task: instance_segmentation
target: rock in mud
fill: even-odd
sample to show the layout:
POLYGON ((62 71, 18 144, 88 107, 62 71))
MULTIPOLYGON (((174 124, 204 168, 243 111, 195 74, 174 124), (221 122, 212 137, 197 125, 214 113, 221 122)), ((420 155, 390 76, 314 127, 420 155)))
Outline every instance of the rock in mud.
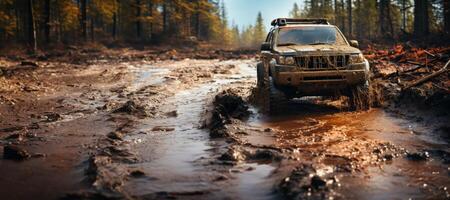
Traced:
POLYGON ((137 178, 145 176, 145 172, 141 170, 134 170, 130 172, 129 175, 133 177, 137 178))
POLYGON ((31 61, 22 61, 20 65, 23 66, 31 66, 33 68, 37 68, 40 66, 36 63, 31 61))
POLYGON ((426 152, 421 152, 407 153, 406 157, 410 160, 415 161, 425 161, 429 159, 430 157, 429 153, 425 151, 426 152))
POLYGON ((60 120, 62 118, 60 114, 56 113, 45 113, 44 116, 45 121, 48 122, 54 122, 60 120))
POLYGON ((221 155, 218 159, 222 161, 233 161, 233 162, 245 160, 247 156, 246 157, 246 153, 241 150, 240 148, 234 147, 230 147, 227 152, 221 155))
POLYGON ((274 150, 264 149, 260 149, 255 152, 255 153, 250 156, 250 159, 255 160, 273 161, 278 161, 282 159, 282 157, 280 153, 274 150))
POLYGON ((23 160, 31 157, 29 153, 24 149, 21 148, 17 146, 11 145, 7 145, 9 146, 5 146, 4 149, 3 155, 4 159, 17 160, 23 160))
POLYGON ((316 171, 311 165, 303 164, 291 172, 290 176, 286 177, 278 186, 278 190, 288 199, 328 199, 333 198, 333 192, 325 179, 317 175, 315 175, 316 171))
POLYGON ((168 112, 165 114, 167 117, 177 117, 178 115, 177 111, 175 109, 174 111, 168 112))
MULTIPOLYGON (((125 199, 123 195, 120 191, 123 184, 124 177, 123 176, 124 172, 119 168, 115 167, 111 157, 98 155, 94 155, 89 158, 88 163, 88 167, 85 172, 88 177, 89 181, 92 185, 94 189, 93 193, 88 193, 89 195, 86 199, 92 198, 90 196, 93 195, 92 199, 117 199, 125 199)), ((81 192, 74 196, 87 194, 85 192, 81 192)), ((73 198, 76 199, 85 199, 82 195, 80 198, 73 198)))
POLYGON ((12 134, 4 138, 4 140, 8 140, 23 141, 24 139, 24 135, 19 133, 15 133, 17 134, 12 134))
POLYGON ((129 101, 128 101, 117 109, 112 112, 117 113, 125 113, 134 115, 145 116, 149 116, 149 115, 146 110, 145 107, 139 105, 135 102, 131 100, 129 101))
POLYGON ((328 183, 319 176, 315 175, 311 178, 311 186, 315 189, 317 190, 320 189, 324 188, 326 185, 328 183))
POLYGON ((110 132, 107 136, 109 138, 115 140, 123 140, 123 134, 121 132, 115 131, 114 132, 110 132))

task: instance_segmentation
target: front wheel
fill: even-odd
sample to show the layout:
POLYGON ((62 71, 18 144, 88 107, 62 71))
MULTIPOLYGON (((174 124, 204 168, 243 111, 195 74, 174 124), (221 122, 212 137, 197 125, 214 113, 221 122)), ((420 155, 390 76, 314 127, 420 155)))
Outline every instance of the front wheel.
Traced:
POLYGON ((287 99, 284 93, 276 88, 272 78, 268 74, 268 70, 265 69, 263 64, 259 63, 257 66, 257 77, 258 97, 258 101, 261 107, 263 112, 267 114, 275 114, 280 112, 282 107, 284 106, 287 101, 287 99))

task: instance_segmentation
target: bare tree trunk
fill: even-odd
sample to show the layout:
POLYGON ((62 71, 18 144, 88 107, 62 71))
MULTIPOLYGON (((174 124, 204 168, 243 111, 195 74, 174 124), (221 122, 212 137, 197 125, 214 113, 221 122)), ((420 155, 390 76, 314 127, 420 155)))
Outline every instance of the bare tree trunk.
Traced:
POLYGON ((168 30, 168 14, 167 1, 165 0, 163 4, 162 12, 163 12, 163 31, 165 34, 168 30))
POLYGON ((342 32, 344 32, 345 34, 346 30, 345 15, 344 16, 345 10, 345 4, 344 0, 341 0, 341 7, 340 11, 342 27, 342 32))
POLYGON ((415 0, 414 3, 415 3, 414 8, 414 34, 419 37, 428 35, 429 31, 429 25, 428 6, 428 1, 426 0, 415 0))
POLYGON ((45 19, 45 23, 44 27, 45 37, 46 42, 48 45, 51 41, 50 34, 51 25, 50 24, 50 0, 45 0, 45 4, 44 8, 45 12, 44 11, 45 19))
POLYGON ((197 11, 195 17, 195 21, 196 37, 199 38, 200 38, 200 0, 197 0, 197 11))
POLYGON ((352 20, 353 22, 352 15, 352 0, 347 0, 348 22, 348 26, 349 28, 348 33, 349 33, 348 35, 351 39, 353 34, 352 25, 352 20))
POLYGON ((113 17, 112 15, 113 20, 112 29, 112 34, 113 40, 116 40, 117 36, 117 26, 118 22, 117 18, 119 7, 119 2, 118 0, 114 0, 113 2, 114 6, 113 17))
POLYGON ((140 0, 136 0, 136 25, 135 23, 136 27, 136 34, 137 38, 141 39, 141 32, 142 26, 141 21, 140 17, 141 19, 141 2, 140 0))
POLYGON ((392 37, 393 32, 391 15, 390 12, 390 0, 380 0, 379 5, 379 25, 380 33, 385 36, 387 36, 383 34, 389 33, 391 35, 388 37, 392 37))
POLYGON ((448 34, 450 34, 450 1, 446 0, 443 0, 442 3, 443 3, 444 13, 444 32, 448 34))
MULTIPOLYGON (((150 0, 148 5, 149 9, 149 16, 153 18, 153 14, 154 5, 153 4, 151 0, 150 0)), ((149 25, 149 35, 152 40, 153 36, 153 19, 152 20, 149 25)))
POLYGON ((21 28, 21 22, 20 17, 21 17, 19 13, 20 13, 19 9, 20 5, 18 1, 16 1, 15 4, 15 12, 16 28, 16 38, 17 42, 20 42, 21 40, 21 31, 20 26, 21 28))
POLYGON ((337 26, 338 24, 338 9, 337 0, 334 0, 334 22, 337 26))
POLYGON ((361 22, 362 18, 361 7, 361 0, 356 0, 356 5, 357 9, 355 15, 356 13, 355 21, 356 21, 355 23, 357 28, 356 31, 356 35, 359 39, 360 38, 362 37, 362 33, 363 27, 364 26, 361 22))
POLYGON ((91 17, 91 18, 90 22, 91 21, 90 25, 91 41, 94 42, 95 40, 95 24, 94 24, 95 22, 94 17, 91 17))
POLYGON ((407 14, 406 7, 406 0, 402 0, 402 27, 403 31, 407 32, 406 31, 406 12, 407 14))
POLYGON ((117 12, 115 11, 113 15, 113 22, 112 26, 113 24, 112 31, 112 35, 114 40, 116 39, 117 35, 117 12))
POLYGON ((29 46, 30 46, 33 53, 34 53, 38 50, 37 49, 36 32, 34 20, 33 5, 33 0, 28 0, 27 3, 28 22, 28 40, 29 46))
POLYGON ((391 4, 390 0, 386 0, 387 2, 386 8, 387 24, 389 29, 390 37, 394 37, 393 22, 391 15, 391 4))
POLYGON ((82 36, 85 41, 86 41, 88 37, 87 30, 87 0, 81 0, 81 20, 82 36))

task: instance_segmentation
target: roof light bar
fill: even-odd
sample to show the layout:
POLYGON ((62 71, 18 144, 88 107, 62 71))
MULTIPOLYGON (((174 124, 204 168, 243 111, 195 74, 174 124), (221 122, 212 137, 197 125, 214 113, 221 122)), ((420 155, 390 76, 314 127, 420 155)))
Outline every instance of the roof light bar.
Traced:
POLYGON ((278 19, 274 19, 271 24, 273 26, 285 26, 291 24, 322 24, 329 25, 327 19, 323 18, 307 18, 303 19, 287 18, 276 18, 278 19))

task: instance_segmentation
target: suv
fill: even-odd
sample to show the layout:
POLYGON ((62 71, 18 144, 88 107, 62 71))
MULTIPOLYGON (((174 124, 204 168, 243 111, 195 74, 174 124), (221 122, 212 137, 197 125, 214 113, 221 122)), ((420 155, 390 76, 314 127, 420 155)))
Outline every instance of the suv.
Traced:
POLYGON ((354 40, 348 41, 337 27, 328 23, 326 19, 289 19, 283 18, 273 20, 271 24, 273 26, 261 48, 261 61, 257 66, 257 86, 264 110, 271 113, 277 112, 278 108, 286 100, 306 96, 339 96, 344 95, 349 97, 349 104, 351 108, 365 110, 369 108, 370 101, 369 94, 369 63, 358 48, 358 42, 354 40))

